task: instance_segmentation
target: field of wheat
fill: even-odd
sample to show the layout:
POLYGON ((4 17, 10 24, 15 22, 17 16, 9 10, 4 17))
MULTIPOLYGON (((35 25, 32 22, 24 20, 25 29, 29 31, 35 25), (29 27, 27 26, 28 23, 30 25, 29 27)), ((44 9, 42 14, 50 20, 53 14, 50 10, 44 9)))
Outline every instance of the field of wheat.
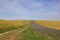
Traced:
POLYGON ((17 29, 29 24, 30 21, 26 20, 0 20, 0 33, 2 33, 13 30, 17 29))
POLYGON ((17 26, 18 27, 19 26, 26 25, 30 22, 27 20, 0 20, 0 28, 4 28, 8 27, 17 26))
POLYGON ((45 29, 41 30, 38 28, 37 28, 39 24, 41 27, 47 27, 51 28, 58 29, 60 28, 60 21, 52 21, 38 20, 31 20, 33 21, 29 20, 31 21, 27 20, 0 20, 0 34, 1 32, 0 36, 0 40, 60 40, 60 30, 58 34, 58 32, 51 32, 50 30, 48 31, 43 30, 45 29), (35 26, 34 24, 35 22, 35 26), (5 35, 4 33, 5 31, 5 35), (36 26, 36 24, 37 24, 37 25, 36 26))
POLYGON ((35 24, 36 23, 41 26, 45 27, 52 28, 60 30, 60 21, 56 21, 48 20, 50 21, 44 20, 35 20, 35 24))

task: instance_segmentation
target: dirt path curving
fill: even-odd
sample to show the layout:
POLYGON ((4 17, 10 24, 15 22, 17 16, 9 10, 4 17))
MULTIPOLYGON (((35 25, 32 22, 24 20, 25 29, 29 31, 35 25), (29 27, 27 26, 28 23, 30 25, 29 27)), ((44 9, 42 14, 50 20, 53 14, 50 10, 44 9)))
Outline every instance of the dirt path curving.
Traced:
POLYGON ((19 34, 26 30, 29 26, 25 26, 27 27, 16 29, 18 30, 9 31, 11 32, 4 33, 1 35, 0 36, 0 40, 15 40, 19 34))
POLYGON ((16 33, 17 34, 13 36, 10 40, 16 40, 16 37, 21 33, 27 29, 29 27, 25 27, 27 28, 20 30, 16 33))
POLYGON ((54 40, 59 40, 60 38, 60 30, 58 30, 54 29, 41 26, 37 24, 33 21, 32 20, 31 24, 34 29, 41 31, 45 34, 52 34, 50 36, 56 37, 56 39, 54 40), (54 35, 56 36, 53 36, 54 35))
POLYGON ((33 21, 31 23, 33 28, 46 32, 53 32, 60 33, 60 30, 49 28, 41 26, 37 24, 33 21))

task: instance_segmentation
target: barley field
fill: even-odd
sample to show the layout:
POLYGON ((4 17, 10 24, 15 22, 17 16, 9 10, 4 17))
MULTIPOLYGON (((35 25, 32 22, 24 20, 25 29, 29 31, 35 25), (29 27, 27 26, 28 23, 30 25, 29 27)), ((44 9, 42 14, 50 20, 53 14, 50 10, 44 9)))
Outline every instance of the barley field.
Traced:
POLYGON ((5 31, 10 31, 16 29, 17 29, 25 25, 28 25, 30 21, 26 20, 0 20, 0 33, 7 32, 5 31))
POLYGON ((0 28, 2 28, 14 26, 19 26, 26 25, 30 22, 27 20, 0 20, 0 28))
POLYGON ((60 30, 60 21, 56 21, 55 19, 54 21, 52 20, 47 21, 49 20, 35 20, 34 22, 41 26, 47 27, 50 28, 56 29, 60 30))
POLYGON ((60 21, 54 21, 40 20, 0 20, 0 40, 60 40, 60 33, 60 29, 59 29, 60 27, 60 21), (53 27, 54 31, 53 32, 51 31, 53 27), (47 31, 46 28, 46 27, 48 27, 47 31), (57 31, 55 30, 58 29, 59 31, 57 31), (49 30, 48 31, 48 29, 49 29, 49 30))

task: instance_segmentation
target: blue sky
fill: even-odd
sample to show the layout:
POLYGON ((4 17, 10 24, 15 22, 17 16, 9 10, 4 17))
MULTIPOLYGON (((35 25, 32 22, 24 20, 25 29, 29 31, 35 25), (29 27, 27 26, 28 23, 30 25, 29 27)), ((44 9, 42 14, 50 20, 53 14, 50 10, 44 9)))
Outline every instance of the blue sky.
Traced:
POLYGON ((15 20, 25 19, 34 20, 60 20, 60 0, 0 0, 0 19, 4 19, 15 20))

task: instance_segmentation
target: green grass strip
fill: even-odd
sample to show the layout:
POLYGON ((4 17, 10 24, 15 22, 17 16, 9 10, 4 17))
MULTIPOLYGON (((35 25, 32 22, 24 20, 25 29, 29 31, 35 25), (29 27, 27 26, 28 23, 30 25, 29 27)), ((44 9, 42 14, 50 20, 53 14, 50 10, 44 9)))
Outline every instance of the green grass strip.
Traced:
POLYGON ((22 25, 24 26, 18 26, 20 27, 16 26, 18 27, 15 26, 3 28, 0 28, 0 33, 3 33, 9 31, 15 30, 21 28, 23 28, 27 25, 22 25))

